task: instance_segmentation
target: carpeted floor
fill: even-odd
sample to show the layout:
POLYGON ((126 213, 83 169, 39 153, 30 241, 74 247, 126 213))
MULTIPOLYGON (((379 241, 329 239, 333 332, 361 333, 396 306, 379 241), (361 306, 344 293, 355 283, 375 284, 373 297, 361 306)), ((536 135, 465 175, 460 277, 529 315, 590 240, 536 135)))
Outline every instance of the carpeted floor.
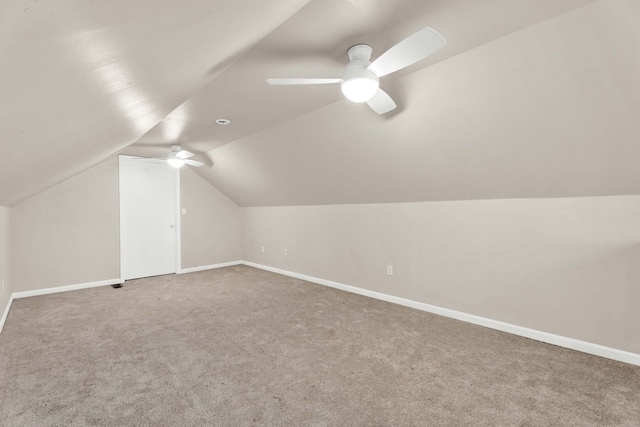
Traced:
POLYGON ((640 426, 640 368, 600 358, 247 267, 239 266, 178 276, 172 275, 127 282, 121 290, 105 287, 15 300, 0 340, 0 426, 75 426, 88 425, 121 426, 496 426, 640 426))

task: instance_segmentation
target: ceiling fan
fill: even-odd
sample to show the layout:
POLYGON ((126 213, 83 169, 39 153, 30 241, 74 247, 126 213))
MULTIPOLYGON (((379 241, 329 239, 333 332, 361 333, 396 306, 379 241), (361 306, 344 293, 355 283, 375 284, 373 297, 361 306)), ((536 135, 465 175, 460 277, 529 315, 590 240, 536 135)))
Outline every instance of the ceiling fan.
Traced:
POLYGON ((384 114, 394 109, 398 106, 385 91, 379 88, 379 82, 380 78, 413 64, 427 57, 446 45, 446 39, 435 30, 429 27, 425 27, 393 46, 371 63, 370 61, 372 49, 369 45, 361 44, 351 47, 348 51, 349 63, 346 67, 341 78, 270 78, 266 81, 272 85, 299 85, 340 83, 342 91, 346 98, 354 102, 366 102, 377 114, 384 114))
POLYGON ((181 167, 185 164, 197 167, 204 165, 204 163, 199 161, 189 159, 195 155, 195 154, 183 149, 178 145, 172 145, 169 153, 166 158, 168 164, 174 167, 181 167))

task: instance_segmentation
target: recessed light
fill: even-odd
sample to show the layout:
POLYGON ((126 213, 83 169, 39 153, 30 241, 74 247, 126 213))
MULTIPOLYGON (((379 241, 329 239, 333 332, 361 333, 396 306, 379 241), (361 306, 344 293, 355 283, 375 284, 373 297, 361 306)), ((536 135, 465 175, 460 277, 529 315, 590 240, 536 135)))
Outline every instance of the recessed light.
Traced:
POLYGON ((226 119, 217 119, 216 122, 217 124, 222 125, 229 125, 231 123, 230 120, 226 119))

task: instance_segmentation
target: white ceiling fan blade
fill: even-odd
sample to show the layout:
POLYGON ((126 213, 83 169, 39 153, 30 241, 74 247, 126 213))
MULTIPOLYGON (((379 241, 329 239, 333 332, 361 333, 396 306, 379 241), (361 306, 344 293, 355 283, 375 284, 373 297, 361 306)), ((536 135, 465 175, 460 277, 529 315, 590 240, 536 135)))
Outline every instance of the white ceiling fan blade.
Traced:
POLYGON ((372 99, 366 102, 376 113, 381 115, 393 110, 397 107, 396 103, 393 100, 386 92, 381 89, 379 89, 372 99))
POLYGON ((303 85, 326 84, 330 84, 339 83, 343 80, 339 78, 268 78, 267 82, 272 85, 303 85))
POLYGON ((182 150, 178 152, 175 155, 177 158, 186 159, 193 157, 195 154, 190 152, 186 150, 182 150))
POLYGON ((403 40, 389 49, 373 62, 369 65, 368 70, 373 71, 379 78, 411 65, 427 57, 446 45, 446 41, 443 36, 430 27, 426 27, 403 40))
POLYGON ((195 167, 199 167, 204 165, 204 163, 199 161, 194 160, 184 159, 185 163, 188 165, 194 166, 195 167))

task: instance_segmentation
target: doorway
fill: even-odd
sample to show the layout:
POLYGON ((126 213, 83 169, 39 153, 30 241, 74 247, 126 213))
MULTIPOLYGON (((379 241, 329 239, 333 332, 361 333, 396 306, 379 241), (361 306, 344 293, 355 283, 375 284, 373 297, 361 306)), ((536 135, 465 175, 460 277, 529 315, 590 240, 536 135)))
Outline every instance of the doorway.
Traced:
POLYGON ((164 160, 119 156, 120 223, 120 267, 122 280, 126 280, 175 273, 180 269, 180 235, 178 211, 179 207, 179 169, 171 167, 164 160))

